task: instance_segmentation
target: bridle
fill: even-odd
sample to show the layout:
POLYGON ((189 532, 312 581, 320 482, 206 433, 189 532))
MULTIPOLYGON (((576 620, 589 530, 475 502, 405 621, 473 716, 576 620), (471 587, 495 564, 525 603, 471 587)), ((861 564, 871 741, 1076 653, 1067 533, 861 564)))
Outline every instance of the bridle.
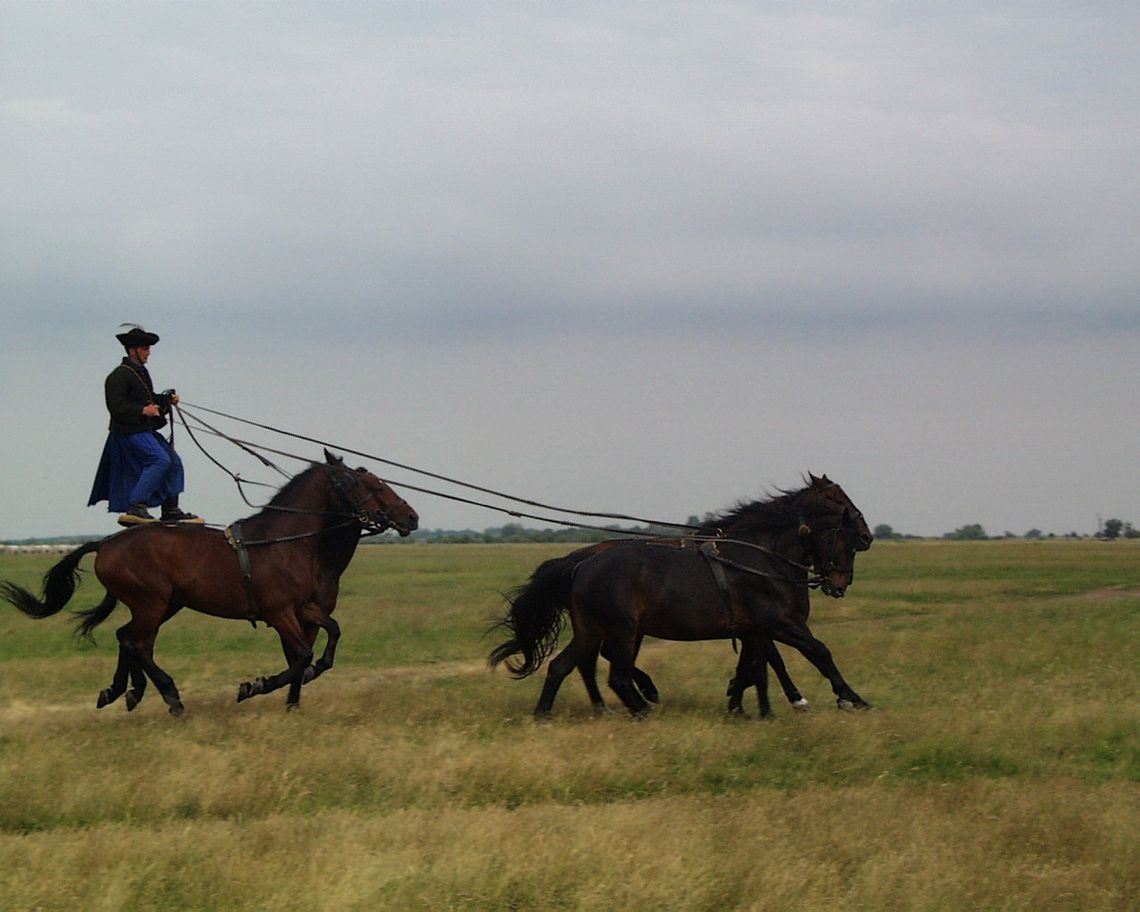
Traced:
POLYGON ((394 526, 390 513, 365 486, 361 473, 350 469, 325 465, 323 468, 330 485, 340 501, 347 515, 364 527, 368 534, 378 534, 394 526), (370 500, 376 505, 375 509, 365 509, 370 500), (364 489, 362 498, 357 496, 357 491, 360 487, 364 489), (343 481, 344 476, 350 476, 350 483, 346 485, 343 481))
MULTIPOLYGON (((810 560, 816 571, 819 586, 828 596, 837 594, 829 579, 832 570, 841 550, 839 537, 841 532, 848 532, 857 537, 857 526, 849 522, 851 510, 846 510, 839 523, 828 529, 817 531, 812 529, 810 533, 817 543, 818 547, 812 549, 810 560), (829 539, 833 540, 830 547, 826 547, 829 539)), ((854 580, 854 566, 853 561, 851 567, 842 570, 850 576, 849 586, 854 580)), ((857 549, 853 546, 847 546, 853 556, 857 549)))

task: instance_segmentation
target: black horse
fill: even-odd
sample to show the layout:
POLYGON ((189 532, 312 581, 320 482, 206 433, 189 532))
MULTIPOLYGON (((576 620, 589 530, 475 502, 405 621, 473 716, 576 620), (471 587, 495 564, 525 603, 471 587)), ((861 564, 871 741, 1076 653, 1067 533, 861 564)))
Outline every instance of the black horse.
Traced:
MULTIPOLYGON (((741 651, 737 669, 726 691, 729 712, 743 714, 743 693, 750 686, 756 686, 761 718, 772 715, 768 692, 768 666, 774 671, 790 704, 798 711, 807 711, 809 705, 793 682, 773 641, 768 637, 741 637, 741 651)), ((509 599, 516 603, 521 600, 539 603, 568 600, 571 581, 578 565, 603 551, 645 539, 613 539, 585 546, 563 556, 547 560, 535 570, 527 584, 514 590, 509 599)), ((596 711, 604 712, 607 708, 597 682, 596 668, 598 653, 584 657, 577 666, 592 705, 596 711)), ((660 693, 652 677, 635 663, 631 673, 632 680, 639 693, 650 703, 660 703, 660 693)), ((692 546, 694 539, 655 539, 658 545, 692 546)), ((723 531, 708 524, 696 530, 699 536, 718 537, 723 531)), ((604 642, 600 648, 600 657, 610 660, 610 652, 604 642)), ((519 612, 527 612, 526 605, 518 604, 519 612)), ((641 637, 635 648, 635 655, 640 652, 641 637)))
POLYGON ((326 459, 292 478, 261 512, 224 531, 200 526, 155 523, 130 529, 77 548, 45 574, 42 599, 10 582, 0 583, 0 595, 32 618, 48 617, 61 611, 77 589, 79 560, 95 551, 95 574, 108 592, 100 605, 80 613, 79 632, 85 636, 110 616, 120 599, 129 607, 132 619, 118 630, 119 660, 112 684, 100 693, 97 706, 103 707, 125 694, 128 711, 140 702, 149 676, 174 715, 184 710, 174 680, 154 662, 153 649, 159 627, 185 606, 216 617, 264 622, 277 631, 289 667, 280 673, 241 684, 238 701, 289 685, 288 707, 299 704, 301 686, 332 667, 340 629, 331 616, 336 605, 340 578, 354 554, 363 531, 379 532, 392 527, 405 536, 418 527, 418 515, 385 482, 362 468, 353 470, 326 451, 326 459), (313 643, 322 628, 328 637, 324 655, 313 665, 313 643))
MULTIPOLYGON (((818 573, 817 583, 826 594, 840 598, 854 579, 854 552, 870 547, 872 537, 863 517, 841 488, 826 478, 812 477, 805 488, 745 505, 714 521, 722 536, 705 542, 633 541, 597 552, 575 566, 568 588, 548 587, 537 599, 526 585, 514 594, 509 611, 499 624, 512 635, 489 656, 492 667, 505 661, 515 678, 534 673, 554 650, 568 613, 574 631, 571 641, 551 663, 535 715, 548 715, 564 677, 577 667, 588 681, 603 643, 611 663, 609 685, 635 715, 648 710, 647 701, 634 682, 636 650, 643 636, 682 640, 728 638, 753 639, 757 647, 768 638, 796 647, 830 682, 841 707, 865 707, 869 705, 843 680, 826 646, 808 629, 810 569, 818 573)), ((746 649, 736 678, 742 683, 754 680, 756 666, 766 649, 746 649)))

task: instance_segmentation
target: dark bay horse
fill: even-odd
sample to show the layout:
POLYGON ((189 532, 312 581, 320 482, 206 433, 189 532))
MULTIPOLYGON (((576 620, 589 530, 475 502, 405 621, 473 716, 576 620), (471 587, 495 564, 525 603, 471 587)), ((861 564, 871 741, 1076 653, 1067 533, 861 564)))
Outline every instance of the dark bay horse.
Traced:
POLYGON ((353 470, 326 450, 324 463, 315 463, 288 481, 261 511, 224 531, 198 525, 152 524, 138 526, 77 548, 45 574, 42 599, 9 582, 0 583, 0 595, 32 618, 48 617, 64 609, 78 585, 79 562, 87 553, 96 553, 94 569, 107 594, 99 606, 80 613, 78 632, 85 636, 109 617, 120 600, 131 610, 131 620, 118 629, 119 661, 111 686, 99 693, 99 708, 127 693, 126 708, 133 709, 142 697, 149 677, 175 716, 184 709, 173 679, 154 662, 153 649, 159 627, 184 607, 217 617, 264 622, 278 632, 288 667, 276 675, 241 684, 238 701, 288 685, 288 707, 298 706, 301 686, 332 667, 340 629, 331 616, 335 608, 341 576, 353 556, 363 532, 376 533, 392 527, 404 536, 418 528, 417 513, 383 481, 363 468, 353 470), (323 656, 313 665, 313 644, 322 628, 329 639, 323 656))
POLYGON ((841 597, 854 579, 854 552, 868 548, 873 539, 862 515, 839 486, 825 478, 812 477, 806 488, 742 506, 715 521, 721 537, 686 547, 655 541, 631 541, 596 552, 574 566, 568 587, 549 586, 536 598, 530 584, 517 591, 501 624, 512 636, 490 654, 491 666, 506 661, 514 677, 532 675, 555 649, 567 614, 573 627, 573 639, 551 663, 535 715, 548 715, 562 680, 577 666, 586 679, 604 642, 611 664, 609 683, 632 713, 643 713, 649 706, 634 681, 636 650, 643 636, 682 640, 737 638, 756 646, 743 652, 736 680, 747 684, 759 658, 768 654, 760 645, 769 638, 797 648, 831 683, 840 707, 869 705, 843 680, 826 646, 807 627, 809 569, 814 569, 824 593, 841 597))

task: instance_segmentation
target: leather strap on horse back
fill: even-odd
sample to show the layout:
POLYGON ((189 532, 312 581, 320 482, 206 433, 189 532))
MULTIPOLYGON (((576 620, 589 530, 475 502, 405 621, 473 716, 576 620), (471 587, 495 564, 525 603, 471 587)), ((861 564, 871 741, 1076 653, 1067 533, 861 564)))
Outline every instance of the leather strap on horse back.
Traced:
POLYGON ((247 602, 247 618, 255 630, 259 614, 253 591, 252 568, 248 550, 241 535, 241 523, 235 523, 223 530, 227 542, 236 550, 247 602))
POLYGON ((733 634, 734 648, 735 644, 737 626, 733 610, 733 601, 728 579, 724 566, 724 559, 720 556, 716 541, 710 540, 704 542, 699 549, 700 554, 705 558, 720 592, 727 612, 729 632, 733 634))

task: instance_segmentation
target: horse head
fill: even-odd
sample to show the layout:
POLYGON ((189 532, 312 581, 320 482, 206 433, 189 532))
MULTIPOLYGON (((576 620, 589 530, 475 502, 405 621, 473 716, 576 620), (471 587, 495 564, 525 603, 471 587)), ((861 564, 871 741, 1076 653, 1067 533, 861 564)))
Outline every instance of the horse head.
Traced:
POLYGON ((874 537, 862 513, 839 485, 827 478, 826 474, 818 478, 809 473, 809 489, 812 494, 841 508, 844 512, 844 520, 852 525, 854 537, 854 547, 856 551, 867 551, 873 542, 874 537))
POLYGON ((364 468, 351 469, 344 464, 343 459, 325 450, 326 468, 330 482, 345 509, 368 530, 375 533, 382 532, 389 528, 395 528, 401 537, 405 537, 418 528, 418 516, 414 509, 406 502, 385 482, 364 468))
POLYGON ((874 540, 862 514, 838 484, 830 481, 825 475, 819 478, 809 474, 810 482, 804 504, 805 512, 799 531, 809 550, 812 562, 821 579, 820 585, 825 594, 834 597, 842 597, 854 580, 854 564, 856 551, 866 551, 874 540))

